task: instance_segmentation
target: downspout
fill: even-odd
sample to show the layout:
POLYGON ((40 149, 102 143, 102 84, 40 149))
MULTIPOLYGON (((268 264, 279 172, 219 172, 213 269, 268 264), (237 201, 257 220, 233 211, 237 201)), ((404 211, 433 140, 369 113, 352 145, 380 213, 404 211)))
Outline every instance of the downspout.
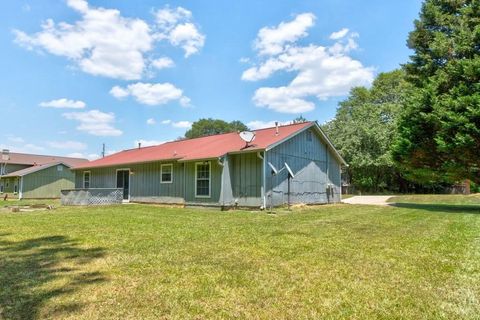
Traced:
POLYGON ((329 157, 328 155, 329 151, 327 143, 326 146, 326 183, 326 187, 327 203, 330 203, 330 186, 329 169, 329 157))
POLYGON ((187 201, 186 198, 186 162, 183 162, 183 192, 184 204, 185 206, 187 201))
POLYGON ((266 184, 266 161, 267 151, 265 150, 262 157, 260 152, 257 153, 257 155, 261 160, 262 158, 262 188, 261 192, 262 200, 262 209, 266 210, 266 191, 267 193, 266 184))
POLYGON ((220 202, 221 200, 221 206, 224 207, 225 205, 225 187, 224 185, 225 181, 225 174, 224 169, 225 171, 224 161, 226 161, 225 157, 222 163, 222 160, 221 162, 222 157, 218 157, 217 161, 219 166, 222 167, 221 180, 221 188, 220 192, 221 196, 220 202))

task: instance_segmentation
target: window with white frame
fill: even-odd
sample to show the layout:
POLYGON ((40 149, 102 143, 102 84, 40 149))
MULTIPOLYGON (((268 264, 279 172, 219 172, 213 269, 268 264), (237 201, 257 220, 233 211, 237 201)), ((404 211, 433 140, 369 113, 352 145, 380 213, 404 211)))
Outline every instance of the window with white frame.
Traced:
POLYGON ((195 170, 196 181, 195 188, 195 193, 196 197, 210 197, 211 179, 211 170, 210 162, 202 162, 200 163, 196 163, 195 170))
POLYGON ((173 164, 162 164, 161 167, 161 183, 172 183, 173 181, 173 164))
POLYGON ((59 172, 63 171, 63 165, 57 165, 57 171, 59 171, 59 172))
POLYGON ((85 171, 83 174, 83 188, 87 189, 90 188, 90 171, 85 171))

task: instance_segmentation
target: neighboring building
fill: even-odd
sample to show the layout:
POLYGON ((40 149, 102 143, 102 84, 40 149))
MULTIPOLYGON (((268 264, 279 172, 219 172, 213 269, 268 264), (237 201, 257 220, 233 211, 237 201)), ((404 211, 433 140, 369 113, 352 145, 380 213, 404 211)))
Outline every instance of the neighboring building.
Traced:
POLYGON ((75 174, 69 169, 73 166, 88 162, 86 159, 40 155, 17 153, 9 153, 3 155, 0 161, 0 193, 19 198, 60 198, 60 190, 74 187, 75 174))
POLYGON ((341 194, 341 167, 345 162, 316 122, 307 122, 253 131, 257 134, 255 140, 248 144, 240 138, 239 133, 230 133, 170 142, 155 146, 127 150, 93 161, 79 165, 73 168, 76 173, 75 187, 80 189, 97 188, 123 188, 125 200, 134 202, 173 203, 192 205, 267 207, 286 204, 289 197, 291 203, 320 203, 339 202, 341 194), (288 191, 289 179, 285 163, 295 175, 290 181, 290 195, 288 191), (278 170, 276 175, 271 173, 278 170))

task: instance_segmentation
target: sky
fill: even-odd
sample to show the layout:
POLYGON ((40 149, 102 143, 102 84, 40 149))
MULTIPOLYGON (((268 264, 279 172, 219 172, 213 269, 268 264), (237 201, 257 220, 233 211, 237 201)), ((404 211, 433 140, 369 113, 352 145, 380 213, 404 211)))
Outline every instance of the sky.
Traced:
POLYGON ((217 118, 227 121, 240 120, 253 129, 270 126, 276 121, 286 123, 301 115, 307 119, 323 123, 333 118, 339 102, 346 98, 350 89, 356 86, 370 86, 377 73, 394 70, 407 60, 411 52, 406 45, 406 40, 420 9, 421 0, 369 1, 340 0, 254 1, 150 1, 21 0, 1 2, 0 7, 0 107, 2 118, 0 129, 0 148, 8 148, 12 151, 94 158, 99 157, 105 142, 107 154, 134 147, 141 141, 143 147, 182 137, 193 122, 201 118, 217 118))

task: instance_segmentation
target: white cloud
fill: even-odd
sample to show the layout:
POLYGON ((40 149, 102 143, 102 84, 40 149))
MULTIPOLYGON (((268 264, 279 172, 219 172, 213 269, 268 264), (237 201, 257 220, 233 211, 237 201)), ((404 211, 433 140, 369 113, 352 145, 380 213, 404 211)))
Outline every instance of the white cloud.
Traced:
POLYGON ((253 97, 254 103, 258 106, 284 113, 301 113, 313 110, 315 106, 314 99, 325 100, 331 97, 345 96, 353 86, 368 86, 373 80, 373 69, 363 66, 361 62, 352 58, 348 54, 351 50, 355 50, 358 46, 355 40, 359 34, 347 31, 336 43, 329 47, 312 44, 305 46, 299 46, 294 42, 301 36, 306 36, 306 29, 313 24, 314 18, 310 18, 311 24, 298 22, 304 20, 297 17, 291 22, 287 23, 283 22, 276 28, 267 28, 273 35, 271 40, 268 40, 268 32, 263 31, 262 36, 259 35, 265 28, 260 30, 258 39, 262 39, 262 43, 268 44, 258 48, 260 61, 258 65, 245 70, 242 75, 242 80, 249 81, 256 81, 269 78, 277 71, 296 72, 294 79, 286 85, 277 87, 262 87, 257 89, 253 97), (290 35, 290 45, 284 46, 286 36, 282 37, 277 34, 278 30, 282 30, 282 34, 290 35), (291 31, 285 30, 292 27, 291 31))
POLYGON ((254 43, 255 50, 258 50, 260 55, 273 55, 281 53, 284 49, 285 44, 296 42, 300 38, 305 37, 307 34, 306 30, 314 25, 315 16, 311 13, 304 13, 296 16, 294 20, 289 22, 283 22, 275 27, 265 27, 260 30, 254 43))
POLYGON ((60 108, 65 108, 80 109, 85 108, 86 104, 82 101, 78 100, 72 100, 64 98, 60 98, 62 99, 51 100, 51 101, 42 102, 39 104, 41 107, 60 108))
POLYGON ((83 71, 90 74, 118 79, 133 80, 141 79, 145 72, 150 61, 153 67, 159 69, 174 66, 173 61, 162 58, 153 61, 148 57, 157 41, 165 40, 174 46, 181 46, 185 51, 185 57, 197 52, 203 46, 205 38, 191 20, 191 12, 182 8, 158 10, 155 14, 156 24, 150 25, 142 19, 121 16, 120 10, 89 6, 86 0, 68 0, 67 5, 80 14, 80 18, 72 23, 62 22, 55 22, 51 19, 47 19, 41 26, 41 30, 35 33, 29 34, 20 30, 14 30, 15 42, 30 50, 37 50, 68 58, 83 71), (169 12, 173 17, 168 17, 169 12))
POLYGON ((165 40, 169 41, 174 46, 181 47, 185 53, 185 57, 187 57, 198 52, 204 45, 205 37, 199 30, 197 26, 192 21, 192 14, 189 10, 179 7, 172 9, 167 6, 166 7, 155 12, 157 27, 159 32, 155 35, 156 39, 165 40))
POLYGON ((175 64, 172 59, 171 59, 168 57, 162 57, 152 61, 152 66, 158 69, 170 68, 175 66, 175 64))
MULTIPOLYGON (((277 121, 269 121, 253 120, 255 121, 251 121, 246 124, 250 129, 255 130, 266 128, 275 127, 275 122, 277 121)), ((281 122, 283 121, 278 121, 278 124, 281 125, 286 125, 291 123, 291 121, 287 121, 281 122)))
POLYGON ((47 142, 47 145, 52 148, 58 149, 77 150, 86 150, 88 146, 84 143, 76 141, 49 141, 51 142, 47 142))
POLYGON ((105 113, 98 110, 93 110, 85 112, 78 112, 64 113, 63 115, 66 119, 79 121, 78 130, 83 131, 89 134, 99 136, 118 136, 122 134, 121 130, 115 128, 113 125, 115 121, 115 115, 112 113, 105 113))
POLYGON ((20 137, 13 135, 7 135, 8 142, 9 141, 13 143, 23 143, 26 141, 21 137, 20 137))
POLYGON ((113 87, 110 91, 110 94, 117 98, 122 98, 131 95, 140 103, 148 105, 160 105, 168 103, 175 100, 179 100, 180 104, 186 106, 191 100, 187 97, 183 96, 183 91, 170 83, 154 83, 156 84, 139 82, 137 83, 131 84, 124 88, 117 86, 113 87))
POLYGON ((176 122, 168 119, 166 120, 161 121, 161 124, 168 125, 170 125, 175 128, 183 128, 187 129, 191 128, 192 124, 192 122, 188 121, 178 121, 176 122))
POLYGON ((153 125, 156 124, 156 120, 154 118, 151 118, 147 119, 146 123, 149 125, 153 125))
POLYGON ((0 149, 7 149, 11 151, 9 152, 31 153, 37 153, 44 152, 45 148, 41 146, 35 144, 29 143, 25 144, 18 142, 13 142, 13 144, 4 144, 0 143, 0 149))
POLYGON ((346 35, 349 31, 349 29, 347 28, 342 28, 342 29, 336 32, 330 33, 332 34, 328 37, 333 40, 337 40, 342 38, 346 36, 346 35))
POLYGON ((41 152, 45 150, 45 148, 44 147, 29 143, 23 146, 23 149, 27 151, 24 151, 28 153, 37 152, 41 152))
POLYGON ((134 141, 134 147, 138 147, 139 142, 141 145, 141 147, 153 146, 162 144, 166 142, 167 141, 155 140, 149 140, 139 139, 134 141))
POLYGON ((42 31, 29 35, 22 31, 15 30, 16 42, 30 49, 37 48, 59 56, 63 56, 75 62, 82 71, 90 74, 129 80, 139 79, 144 71, 145 65, 144 54, 152 49, 153 39, 149 25, 144 20, 123 17, 118 10, 114 9, 97 8, 89 7, 87 2, 82 0, 67 0, 68 6, 80 13, 81 19, 72 24, 64 22, 56 23, 50 18, 42 26, 42 31))
POLYGON ((72 8, 82 13, 84 13, 88 12, 89 9, 88 4, 86 0, 67 0, 67 4, 72 8))
POLYGON ((182 106, 186 107, 190 106, 191 99, 185 96, 182 96, 179 101, 182 106))
POLYGON ((171 125, 176 128, 190 128, 192 125, 192 123, 188 121, 180 121, 176 122, 172 122, 171 125))
POLYGON ((44 152, 45 150, 44 146, 37 145, 33 143, 26 143, 25 139, 21 137, 11 134, 10 134, 5 135, 5 136, 8 143, 0 143, 0 150, 4 149, 8 149, 12 152, 31 153, 37 153, 44 152))
POLYGON ((86 154, 78 152, 75 152, 67 154, 67 157, 80 158, 85 158, 89 160, 94 160, 100 158, 100 155, 94 153, 88 154, 86 154))
POLYGON ((119 99, 126 97, 130 94, 128 90, 120 87, 119 86, 115 86, 110 90, 110 94, 116 98, 119 99))

